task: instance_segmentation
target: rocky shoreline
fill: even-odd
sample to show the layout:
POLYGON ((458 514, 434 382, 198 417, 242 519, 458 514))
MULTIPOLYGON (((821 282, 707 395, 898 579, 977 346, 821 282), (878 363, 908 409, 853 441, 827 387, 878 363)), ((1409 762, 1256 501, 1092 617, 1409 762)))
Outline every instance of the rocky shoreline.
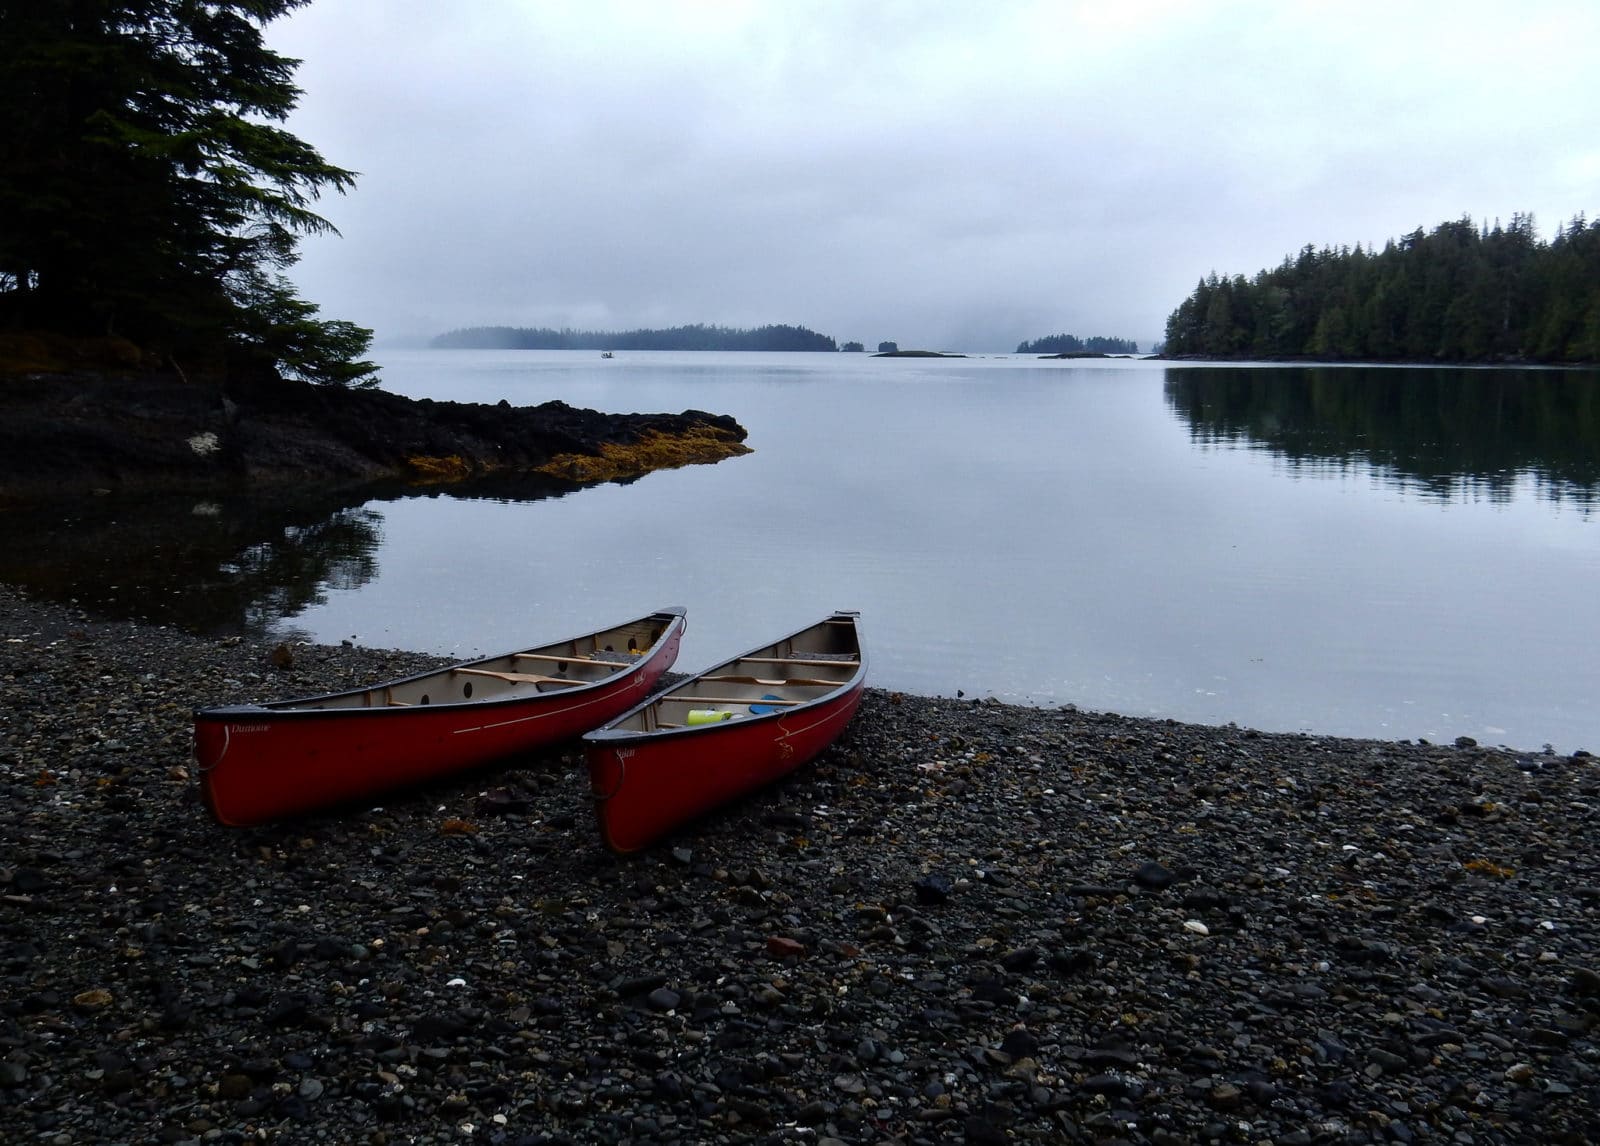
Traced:
POLYGON ((745 429, 729 416, 691 410, 676 414, 614 414, 572 407, 557 400, 529 407, 412 399, 375 389, 342 389, 277 378, 234 378, 223 384, 166 373, 91 373, 0 376, 0 505, 89 492, 353 487, 400 481, 415 484, 491 482, 521 475, 585 483, 631 477, 659 468, 719 460, 748 452, 745 429))
POLYGON ((99 619, 0 588, 0 1137, 8 1143, 887 1142, 1572 1143, 1600 1140, 1600 858, 1596 845, 1600 779, 1593 757, 1291 735, 871 691, 847 735, 812 767, 631 859, 600 849, 578 754, 562 751, 348 812, 250 832, 217 828, 199 807, 189 754, 189 711, 198 704, 307 693, 417 669, 431 658, 355 647, 301 647, 281 670, 261 643, 99 619))

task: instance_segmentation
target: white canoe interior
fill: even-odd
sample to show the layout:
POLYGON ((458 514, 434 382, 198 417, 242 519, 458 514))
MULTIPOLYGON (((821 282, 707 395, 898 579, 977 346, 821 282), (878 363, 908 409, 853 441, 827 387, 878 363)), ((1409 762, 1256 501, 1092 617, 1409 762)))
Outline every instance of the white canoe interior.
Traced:
POLYGON ((265 705, 273 709, 330 709, 400 707, 489 701, 532 692, 562 691, 602 681, 644 658, 662 637, 675 617, 657 614, 592 634, 457 665, 428 674, 341 693, 265 705))
POLYGON ((642 733, 733 721, 774 713, 818 700, 852 681, 861 667, 859 639, 853 616, 839 615, 707 671, 667 691, 608 726, 611 730, 642 733))

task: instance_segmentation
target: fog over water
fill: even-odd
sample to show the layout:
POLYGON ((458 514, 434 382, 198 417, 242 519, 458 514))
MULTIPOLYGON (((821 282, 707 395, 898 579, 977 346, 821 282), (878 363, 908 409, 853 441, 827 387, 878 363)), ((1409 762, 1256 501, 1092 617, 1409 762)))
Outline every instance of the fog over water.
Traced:
POLYGON ((1532 211, 1545 238, 1575 213, 1600 209, 1600 138, 1592 130, 1600 89, 1591 46, 1600 40, 1600 6, 1589 0, 1419 2, 1376 5, 1283 0, 821 4, 483 0, 459 7, 426 0, 320 0, 267 29, 271 46, 304 62, 296 76, 306 95, 289 128, 362 177, 354 194, 319 204, 344 236, 306 240, 295 278, 325 314, 371 326, 389 343, 475 323, 615 329, 688 323, 805 324, 837 338, 969 351, 1002 350, 1052 332, 1157 339, 1169 313, 1208 271, 1252 274, 1306 245, 1372 243, 1465 215, 1486 221, 1532 211))

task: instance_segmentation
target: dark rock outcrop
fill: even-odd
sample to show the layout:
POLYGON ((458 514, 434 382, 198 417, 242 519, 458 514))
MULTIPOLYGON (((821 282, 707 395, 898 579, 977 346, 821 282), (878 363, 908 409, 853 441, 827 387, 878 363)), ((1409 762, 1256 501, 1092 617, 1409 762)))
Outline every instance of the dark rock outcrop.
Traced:
POLYGON ((730 417, 692 410, 679 414, 609 414, 556 402, 520 407, 411 399, 379 390, 346 390, 277 379, 235 380, 221 386, 164 373, 127 376, 96 374, 10 376, 0 381, 0 501, 101 489, 136 490, 307 484, 357 485, 386 480, 438 481, 540 471, 582 481, 622 477, 667 465, 709 461, 746 452, 744 429, 730 417))

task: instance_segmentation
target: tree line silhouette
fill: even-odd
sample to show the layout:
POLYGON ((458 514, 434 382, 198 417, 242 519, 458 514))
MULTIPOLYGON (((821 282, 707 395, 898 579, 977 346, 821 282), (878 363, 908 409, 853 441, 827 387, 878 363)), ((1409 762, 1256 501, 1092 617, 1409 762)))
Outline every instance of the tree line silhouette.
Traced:
POLYGON ((1476 363, 1498 361, 1569 363, 1600 361, 1600 219, 1587 224, 1582 213, 1560 228, 1548 244, 1538 239, 1532 215, 1518 213, 1508 225, 1479 226, 1468 217, 1387 241, 1383 249, 1306 247, 1274 269, 1260 271, 1252 278, 1207 276, 1167 320, 1165 354, 1236 359, 1255 358, 1476 363))
POLYGON ((1023 354, 1099 353, 1108 354, 1138 354, 1137 342, 1119 338, 1096 336, 1080 338, 1071 334, 1063 333, 1043 337, 1032 341, 1022 341, 1014 353, 1023 354))
POLYGON ((801 326, 769 325, 750 330, 698 324, 666 329, 641 329, 618 332, 488 326, 460 329, 436 336, 430 345, 438 349, 519 349, 608 350, 837 351, 835 340, 801 326))

